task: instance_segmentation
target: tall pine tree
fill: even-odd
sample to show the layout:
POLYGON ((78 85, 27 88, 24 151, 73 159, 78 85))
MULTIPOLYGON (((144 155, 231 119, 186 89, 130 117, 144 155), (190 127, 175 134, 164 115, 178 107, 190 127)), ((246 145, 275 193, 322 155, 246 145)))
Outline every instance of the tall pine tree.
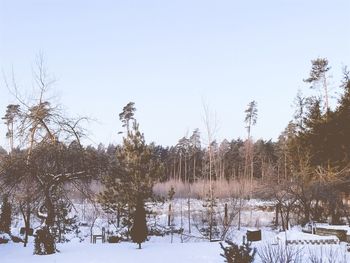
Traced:
POLYGON ((124 136, 122 145, 116 149, 116 155, 117 163, 115 167, 107 174, 103 180, 106 189, 100 195, 100 202, 106 211, 117 213, 117 218, 123 215, 122 226, 127 226, 129 231, 132 221, 132 215, 138 204, 140 198, 142 202, 153 198, 153 188, 154 182, 162 170, 162 166, 158 157, 153 152, 150 146, 146 144, 144 136, 139 130, 139 126, 134 116, 135 107, 124 107, 124 111, 119 116, 126 129, 126 136, 124 136))

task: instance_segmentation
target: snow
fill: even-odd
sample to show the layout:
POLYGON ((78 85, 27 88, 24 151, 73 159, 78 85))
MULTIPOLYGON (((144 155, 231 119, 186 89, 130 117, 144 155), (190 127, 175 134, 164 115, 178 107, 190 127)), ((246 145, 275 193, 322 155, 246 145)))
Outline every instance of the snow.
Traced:
MULTIPOLYGON (((218 242, 209 242, 203 239, 194 224, 192 227, 191 238, 184 237, 182 244, 180 235, 174 233, 173 240, 170 235, 162 237, 150 237, 150 240, 142 244, 142 250, 137 249, 137 244, 126 242, 115 244, 104 243, 90 244, 90 226, 94 221, 93 233, 100 233, 103 226, 108 230, 115 230, 113 225, 107 224, 112 215, 107 215, 100 211, 95 211, 91 205, 76 203, 72 213, 80 218, 80 222, 86 222, 89 226, 80 226, 79 238, 72 235, 70 243, 56 244, 60 252, 53 255, 43 256, 33 255, 33 237, 30 237, 28 247, 24 248, 22 244, 11 243, 0 245, 0 263, 57 263, 82 262, 87 263, 144 262, 189 263, 224 262, 224 258, 219 255, 222 251, 218 242), (83 239, 83 242, 78 242, 83 239)), ((278 244, 284 246, 286 237, 288 241, 297 240, 339 240, 334 236, 321 236, 303 233, 300 227, 294 227, 286 232, 281 232, 271 227, 271 223, 275 213, 269 202, 257 200, 250 200, 242 212, 242 225, 239 231, 237 227, 237 218, 233 222, 233 227, 227 232, 227 237, 237 244, 241 244, 247 230, 261 229, 262 233, 262 241, 254 242, 253 246, 259 249, 268 244, 274 245, 278 244)), ((303 262, 309 263, 309 257, 310 253, 327 256, 336 253, 342 256, 347 254, 348 260, 342 262, 350 262, 350 253, 347 253, 345 243, 330 245, 313 244, 297 245, 288 245, 301 250, 303 255, 303 262)), ((175 199, 171 202, 174 210, 174 223, 177 229, 182 225, 188 235, 187 200, 175 199), (181 221, 180 213, 181 208, 183 217, 181 221)), ((150 225, 156 225, 167 226, 168 202, 158 205, 151 209, 156 211, 157 215, 148 219, 150 225)), ((192 214, 199 213, 204 210, 202 200, 191 199, 191 206, 192 214)), ((17 235, 19 228, 24 224, 19 216, 13 221, 12 233, 17 235)), ((229 200, 220 200, 215 208, 216 213, 222 214, 224 210, 224 203, 228 203, 230 209, 229 200)), ((337 228, 349 230, 348 226, 333 226, 337 228)), ((261 263, 260 258, 257 254, 254 263, 261 263)), ((35 221, 33 227, 35 228, 40 225, 40 221, 35 221)), ((192 217, 191 224, 195 223, 192 217)))
MULTIPOLYGON (((170 236, 160 237, 151 237, 150 240, 142 244, 142 250, 137 249, 137 244, 126 242, 115 244, 103 243, 91 244, 86 240, 80 243, 75 238, 72 242, 56 245, 60 252, 53 255, 43 256, 33 255, 33 239, 31 238, 29 246, 24 249, 22 244, 11 243, 4 245, 0 245, 0 262, 3 263, 65 263, 73 262, 96 263, 102 262, 107 263, 117 262, 128 263, 138 262, 153 263, 163 262, 170 263, 200 263, 224 262, 224 260, 220 255, 222 251, 218 242, 210 242, 206 241, 196 242, 187 242, 181 243, 179 234, 175 236, 172 244, 170 236)), ((347 254, 350 261, 349 253, 345 253, 345 242, 338 245, 292 245, 295 249, 300 250, 303 255, 303 262, 309 263, 309 254, 321 255, 324 257, 336 253, 342 256, 347 254)), ((284 245, 285 232, 278 232, 266 227, 261 229, 263 241, 254 242, 253 246, 258 248, 268 244, 274 244, 279 237, 279 244, 284 245)), ((326 237, 303 233, 297 228, 293 228, 287 232, 287 236, 288 240, 314 240, 337 237, 326 237)), ((234 242, 241 244, 242 240, 247 228, 243 228, 240 230, 235 229, 231 236, 234 242)), ((262 262, 257 254, 254 263, 262 262)))
POLYGON ((277 240, 281 240, 285 241, 287 237, 287 240, 334 240, 338 242, 340 240, 335 236, 322 236, 305 233, 294 230, 295 231, 291 231, 283 232, 279 233, 276 238, 277 240))
POLYGON ((10 235, 9 235, 5 233, 0 233, 0 237, 1 239, 11 241, 11 239, 10 235))
POLYGON ((33 248, 31 244, 27 249, 18 244, 12 244, 0 246, 0 263, 17 263, 21 262, 32 263, 66 263, 73 262, 96 263, 102 262, 109 263, 121 262, 125 263, 144 262, 161 263, 165 262, 169 263, 186 262, 192 263, 215 262, 223 262, 220 253, 219 243, 200 242, 196 243, 157 243, 147 242, 142 245, 142 250, 137 249, 137 245, 132 243, 107 244, 70 243, 57 245, 60 252, 53 255, 43 256, 33 255, 33 248))

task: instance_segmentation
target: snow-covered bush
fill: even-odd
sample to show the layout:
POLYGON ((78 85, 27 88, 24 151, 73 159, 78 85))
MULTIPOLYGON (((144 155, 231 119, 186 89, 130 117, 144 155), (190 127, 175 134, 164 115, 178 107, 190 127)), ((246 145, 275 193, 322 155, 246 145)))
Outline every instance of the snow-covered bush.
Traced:
POLYGON ((331 263, 347 263, 347 257, 346 248, 341 246, 335 246, 329 245, 331 246, 309 247, 309 262, 312 263, 326 263, 324 262, 331 263))
POLYGON ((253 263, 256 251, 256 250, 252 248, 248 242, 241 245, 240 246, 236 244, 231 241, 227 241, 225 242, 229 245, 228 246, 224 246, 221 242, 220 245, 221 247, 224 252, 224 253, 219 255, 225 258, 225 262, 230 263, 253 263))
POLYGON ((35 241, 34 248, 34 254, 39 255, 46 255, 53 254, 56 252, 55 241, 54 243, 54 238, 47 227, 43 228, 36 231, 35 241))
POLYGON ((280 242, 276 244, 272 244, 268 243, 262 245, 257 249, 257 253, 262 263, 300 263, 304 262, 302 258, 302 249, 298 247, 294 246, 287 246, 280 242))
POLYGON ((10 234, 5 233, 1 233, 0 231, 0 244, 4 244, 8 243, 11 239, 12 238, 8 235, 10 234))
POLYGON ((121 242, 121 237, 116 235, 117 236, 109 236, 107 239, 108 243, 117 243, 121 242))

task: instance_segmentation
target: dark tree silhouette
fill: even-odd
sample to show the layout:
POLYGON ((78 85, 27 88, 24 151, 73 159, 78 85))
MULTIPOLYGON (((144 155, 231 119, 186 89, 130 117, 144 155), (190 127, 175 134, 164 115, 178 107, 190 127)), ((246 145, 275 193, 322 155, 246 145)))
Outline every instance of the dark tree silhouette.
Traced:
POLYGON ((247 242, 245 242, 240 246, 236 244, 231 241, 227 240, 226 242, 229 246, 225 246, 220 242, 221 249, 222 249, 224 253, 219 255, 225 258, 225 262, 230 263, 250 263, 254 261, 254 258, 256 253, 256 249, 251 248, 251 245, 247 242))
POLYGON ((0 218, 0 232, 2 232, 10 234, 11 222, 11 215, 12 211, 11 205, 8 201, 8 196, 6 195, 4 195, 1 209, 0 218))
POLYGON ((135 211, 133 217, 133 225, 131 231, 131 237, 133 242, 138 244, 139 245, 139 249, 141 249, 141 243, 143 243, 147 238, 148 232, 146 220, 146 213, 143 200, 139 197, 138 199, 135 211))

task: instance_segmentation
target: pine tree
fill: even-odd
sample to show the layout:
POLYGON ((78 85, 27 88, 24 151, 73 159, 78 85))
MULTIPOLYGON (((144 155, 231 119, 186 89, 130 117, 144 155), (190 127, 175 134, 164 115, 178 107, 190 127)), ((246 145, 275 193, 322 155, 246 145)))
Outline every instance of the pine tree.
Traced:
POLYGON ((56 205, 57 213, 53 229, 53 235, 58 243, 70 242, 66 235, 73 232, 78 233, 79 233, 79 231, 77 223, 77 216, 71 216, 69 215, 72 209, 72 204, 71 204, 65 200, 58 200, 57 204, 56 205))
POLYGON ((312 67, 310 71, 310 73, 309 78, 303 80, 306 82, 311 84, 311 88, 315 89, 319 87, 320 86, 322 87, 324 91, 325 107, 326 112, 330 111, 329 110, 329 99, 327 78, 328 78, 327 74, 330 69, 331 69, 328 65, 328 60, 325 58, 318 58, 316 59, 311 61, 312 67))
POLYGON ((122 225, 128 227, 128 232, 131 225, 132 217, 131 213, 137 206, 138 198, 145 200, 149 200, 153 198, 153 187, 155 179, 161 174, 163 166, 161 165, 159 157, 152 151, 152 147, 146 144, 144 136, 139 130, 139 126, 134 116, 135 109, 132 103, 132 108, 129 103, 120 115, 120 119, 123 123, 126 130, 126 135, 123 139, 123 144, 116 149, 116 155, 117 165, 107 174, 103 180, 106 189, 99 195, 99 200, 106 212, 112 212, 117 213, 117 218, 123 215, 122 225))
POLYGON ((8 196, 6 195, 4 195, 1 209, 0 220, 0 232, 6 233, 10 234, 11 230, 11 218, 12 210, 11 205, 8 200, 8 196))
POLYGON ((137 203, 135 211, 133 217, 133 225, 131 231, 131 237, 133 242, 138 244, 139 245, 139 249, 141 249, 141 243, 143 243, 147 238, 148 232, 146 220, 146 211, 144 207, 144 203, 142 199, 142 198, 139 197, 137 203))

